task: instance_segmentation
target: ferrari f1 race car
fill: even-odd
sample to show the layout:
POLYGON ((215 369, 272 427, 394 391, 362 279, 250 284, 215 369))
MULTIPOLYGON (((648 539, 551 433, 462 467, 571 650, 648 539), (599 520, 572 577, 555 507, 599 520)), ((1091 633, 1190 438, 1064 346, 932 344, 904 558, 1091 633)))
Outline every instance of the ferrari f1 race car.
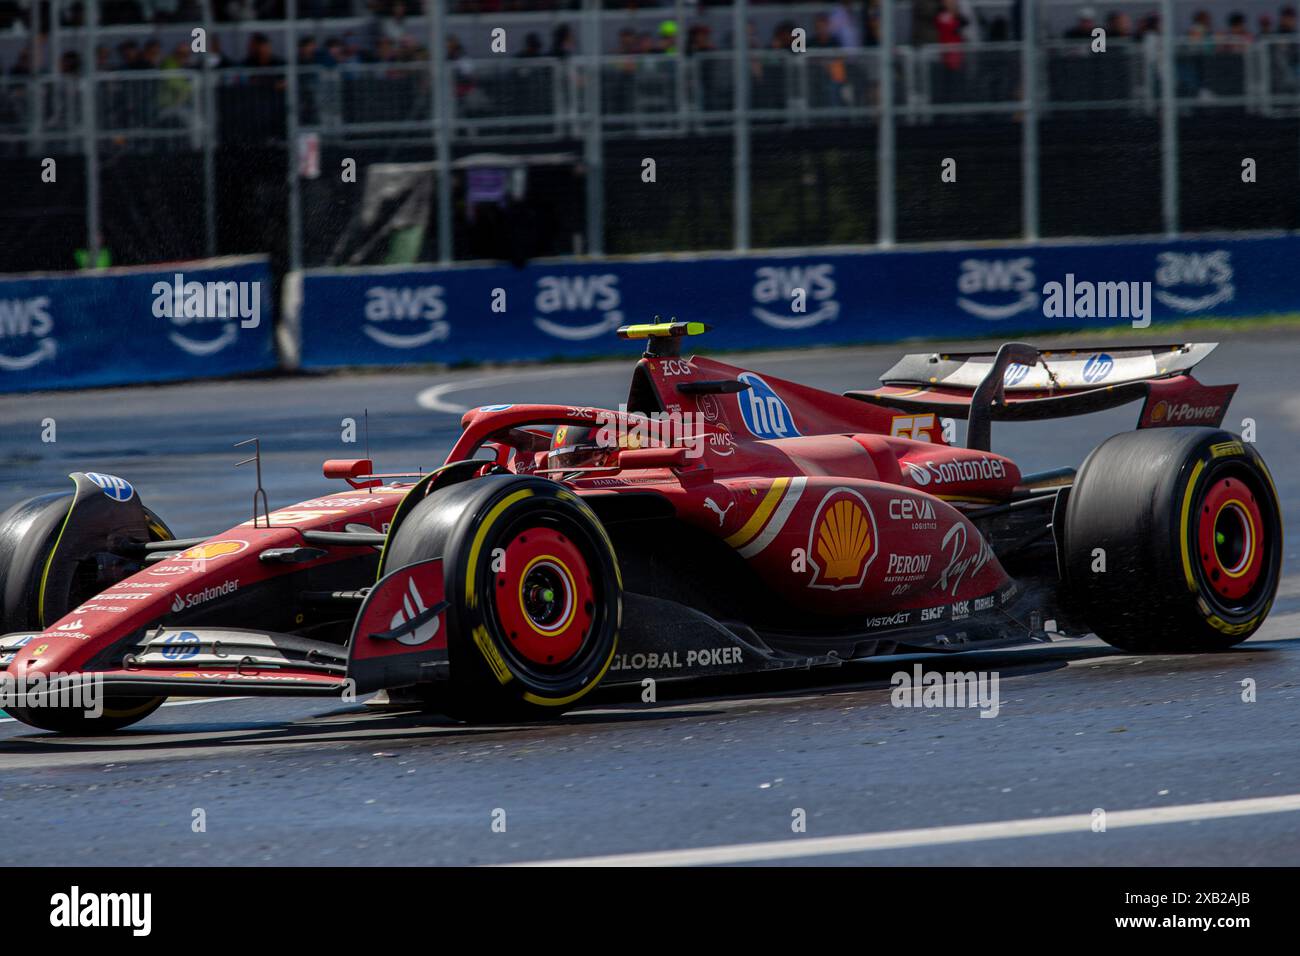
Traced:
POLYGON ((993 642, 1023 642, 1088 632, 1131 652, 1213 651, 1241 643, 1262 624, 1278 586, 1283 537, 1278 498, 1268 470, 1252 444, 1219 428, 1236 385, 1204 386, 1190 374, 1212 343, 1047 352, 1012 342, 989 354, 909 354, 883 375, 881 388, 834 394, 679 351, 684 337, 707 330, 700 322, 626 326, 619 335, 646 343, 624 406, 616 409, 540 404, 487 405, 468 412, 445 464, 423 474, 379 474, 369 459, 326 461, 323 473, 349 487, 272 512, 259 489, 249 521, 209 537, 178 540, 123 477, 75 472, 72 490, 35 496, 0 515, 0 677, 7 713, 38 728, 80 734, 111 732, 148 716, 169 696, 389 694, 464 721, 498 721, 559 714, 600 685, 836 666, 881 654, 961 650, 993 642), (1141 401, 1137 429, 1105 440, 1078 465, 1029 475, 991 448, 992 424, 1072 416, 1141 401), (68 692, 94 684, 103 698, 94 710, 68 704, 68 692), (944 439, 947 419, 967 420, 965 446, 944 439))

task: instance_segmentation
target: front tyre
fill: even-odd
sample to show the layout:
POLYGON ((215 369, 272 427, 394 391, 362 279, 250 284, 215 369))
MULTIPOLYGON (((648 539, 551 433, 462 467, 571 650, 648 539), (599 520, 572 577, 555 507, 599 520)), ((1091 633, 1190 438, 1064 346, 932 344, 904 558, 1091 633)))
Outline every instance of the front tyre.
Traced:
MULTIPOLYGON (((97 541, 93 535, 78 537, 72 517, 74 494, 52 493, 29 499, 0 513, 0 635, 20 631, 39 631, 140 568, 111 553, 106 535, 97 541), (66 535, 63 531, 72 522, 75 531, 66 535)), ((100 716, 90 716, 78 708, 9 706, 3 712, 30 726, 59 733, 90 736, 112 733, 146 718, 163 704, 165 697, 144 698, 113 696, 104 698, 100 716)), ((141 505, 139 538, 152 541, 168 540, 175 536, 156 514, 141 505)))
POLYGON ((1103 442, 1085 460, 1070 491, 1065 514, 1063 568, 1068 600, 1104 641, 1123 649, 1140 652, 1193 652, 1225 649, 1243 641, 1258 629, 1270 609, 1279 582, 1282 551, 1282 524, 1275 486, 1263 461, 1253 447, 1226 431, 1204 428, 1171 428, 1120 434, 1103 442))
POLYGON ((552 716, 565 710, 595 688, 613 661, 621 618, 622 585, 614 548, 599 520, 577 495, 558 483, 535 477, 492 475, 440 489, 416 506, 395 532, 384 561, 390 569, 437 556, 443 557, 448 631, 449 681, 441 706, 449 715, 470 720, 506 720, 552 716))
POLYGON ((108 697, 104 701, 101 714, 94 716, 77 709, 62 707, 7 707, 5 712, 23 723, 38 729, 74 736, 97 736, 111 734, 144 719, 154 713, 165 701, 165 697, 145 698, 108 697))

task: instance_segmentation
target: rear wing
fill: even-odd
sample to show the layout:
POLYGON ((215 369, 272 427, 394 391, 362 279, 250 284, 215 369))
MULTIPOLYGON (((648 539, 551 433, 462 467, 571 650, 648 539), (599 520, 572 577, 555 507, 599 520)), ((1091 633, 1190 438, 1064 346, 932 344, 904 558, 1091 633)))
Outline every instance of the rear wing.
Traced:
POLYGON ((1024 421, 1066 417, 1104 410, 1138 400, 1144 401, 1137 428, 1189 425, 1219 426, 1237 385, 1204 386, 1191 376, 1191 371, 1218 346, 1212 343, 1041 351, 1022 343, 1006 343, 995 353, 920 353, 906 355, 881 377, 881 389, 845 392, 846 397, 910 412, 927 412, 970 420, 967 446, 988 450, 991 421, 1024 421))

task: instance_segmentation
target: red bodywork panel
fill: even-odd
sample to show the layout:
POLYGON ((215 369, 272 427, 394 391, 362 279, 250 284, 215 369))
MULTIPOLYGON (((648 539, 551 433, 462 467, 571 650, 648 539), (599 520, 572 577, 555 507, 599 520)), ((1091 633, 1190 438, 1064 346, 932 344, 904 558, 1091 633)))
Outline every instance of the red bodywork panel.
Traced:
POLYGON ((567 422, 630 428, 638 413, 662 415, 692 451, 684 468, 632 469, 567 478, 565 482, 584 495, 611 494, 622 490, 653 491, 671 502, 679 518, 726 541, 782 598, 813 613, 837 615, 869 615, 979 601, 1012 584, 975 527, 953 505, 1004 501, 1022 478, 1016 464, 1001 455, 946 446, 936 418, 904 414, 699 357, 690 359, 643 358, 637 370, 657 398, 659 407, 615 410, 545 405, 518 405, 471 410, 463 418, 464 432, 447 461, 469 457, 488 439, 528 423, 567 422), (677 386, 691 382, 750 382, 750 389, 730 394, 681 392, 677 386))

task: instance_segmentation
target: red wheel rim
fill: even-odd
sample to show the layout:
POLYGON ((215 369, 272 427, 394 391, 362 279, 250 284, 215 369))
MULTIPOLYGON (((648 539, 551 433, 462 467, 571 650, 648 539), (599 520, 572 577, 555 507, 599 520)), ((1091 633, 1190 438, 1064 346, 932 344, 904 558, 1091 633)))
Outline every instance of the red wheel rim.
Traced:
POLYGON ((594 587, 586 561, 577 545, 561 532, 551 528, 533 527, 519 532, 504 549, 503 561, 494 577, 497 616, 509 645, 524 659, 539 665, 557 665, 565 663, 578 653, 591 626, 595 610, 594 587))
POLYGON ((1196 540, 1200 564, 1209 585, 1221 599, 1240 600, 1250 593, 1260 579, 1266 550, 1264 518, 1254 490, 1239 478, 1225 477, 1213 484, 1204 496, 1199 509, 1196 540))

